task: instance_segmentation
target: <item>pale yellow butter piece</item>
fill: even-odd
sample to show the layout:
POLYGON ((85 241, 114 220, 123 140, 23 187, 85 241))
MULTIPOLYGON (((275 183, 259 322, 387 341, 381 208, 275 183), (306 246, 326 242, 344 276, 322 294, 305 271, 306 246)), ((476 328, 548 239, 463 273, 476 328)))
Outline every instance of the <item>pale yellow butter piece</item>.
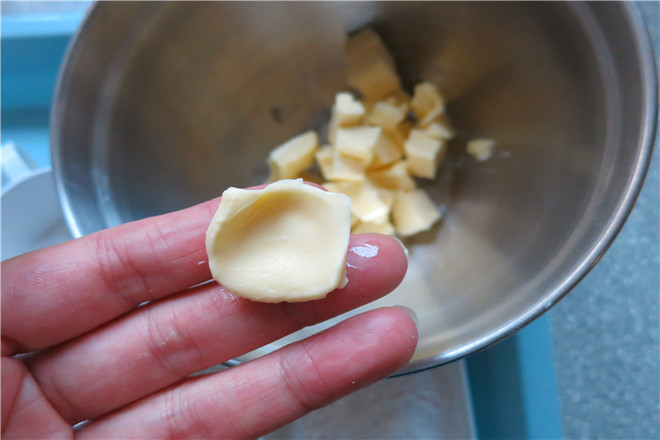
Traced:
POLYGON ((361 181, 365 179, 365 174, 366 164, 361 160, 342 155, 338 150, 334 150, 333 153, 332 165, 326 177, 328 180, 339 181, 361 181))
POLYGON ((340 127, 346 127, 360 124, 365 115, 365 108, 362 103, 354 98, 353 95, 348 92, 341 92, 336 94, 328 130, 328 140, 331 144, 335 142, 336 138, 336 130, 340 127))
POLYGON ((407 114, 410 109, 410 105, 411 97, 408 93, 401 89, 398 89, 390 94, 384 101, 388 103, 396 106, 402 111, 407 114))
POLYGON ((271 182, 282 179, 291 179, 298 178, 302 172, 313 166, 314 156, 318 147, 318 136, 316 132, 312 131, 308 131, 291 139, 272 150, 269 155, 268 162, 270 169, 270 176, 269 180, 271 182))
POLYGON ((341 155, 337 150, 330 146, 322 146, 316 154, 316 159, 322 175, 325 180, 358 181, 364 179, 366 165, 362 161, 341 155))
POLYGON ((473 139, 467 143, 466 149, 468 153, 480 161, 485 161, 491 158, 493 154, 495 146, 495 141, 492 139, 473 139))
POLYGON ((389 132, 389 133, 393 140, 399 144, 403 145, 407 139, 411 129, 412 129, 412 124, 410 121, 404 120, 396 126, 394 130, 389 132))
POLYGON ((371 233, 378 233, 388 235, 395 235, 395 229, 391 222, 387 219, 383 219, 382 221, 378 221, 360 222, 354 227, 353 227, 351 232, 354 234, 371 233))
POLYGON ((428 82, 424 82, 414 86, 414 93, 411 102, 411 106, 418 120, 418 125, 425 126, 432 122, 435 118, 444 113, 445 109, 444 100, 438 91, 436 86, 428 82))
POLYGON ((372 28, 365 28, 358 32, 349 36, 345 45, 345 52, 346 58, 349 63, 353 63, 366 56, 373 53, 377 54, 379 58, 383 59, 393 70, 396 66, 394 60, 389 51, 378 34, 372 28))
POLYGON ((235 294, 252 300, 266 302, 295 302, 322 298, 335 289, 344 287, 347 282, 345 269, 351 222, 350 215, 350 199, 344 195, 327 192, 305 184, 299 180, 280 180, 260 190, 227 189, 223 194, 219 207, 210 224, 206 236, 206 247, 209 259, 209 266, 214 279, 235 294))
POLYGON ((320 147, 315 155, 318 166, 322 175, 325 180, 329 180, 331 179, 327 176, 332 173, 332 171, 334 152, 335 151, 333 147, 329 145, 325 145, 320 147))
POLYGON ((373 171, 369 171, 367 174, 368 178, 377 185, 381 187, 393 190, 401 190, 410 191, 416 187, 415 181, 410 175, 408 171, 408 165, 405 161, 401 160, 388 167, 373 171))
POLYGON ((391 204, 379 191, 377 187, 366 181, 360 181, 358 182, 328 182, 322 185, 331 192, 345 194, 351 198, 351 212, 359 221, 363 222, 374 221, 389 215, 391 204))
POLYGON ((342 155, 353 158, 362 162, 367 166, 372 160, 375 147, 380 138, 382 129, 379 127, 359 126, 348 128, 339 128, 337 131, 335 147, 342 155))
POLYGON ((403 148, 399 143, 395 141, 393 136, 387 132, 383 131, 379 137, 373 151, 373 158, 369 168, 379 168, 393 163, 402 158, 404 153, 403 148))
POLYGON ((436 178, 436 170, 445 153, 445 142, 441 140, 430 137, 424 130, 416 129, 412 129, 404 145, 405 149, 407 163, 412 174, 415 176, 432 179, 436 178))
POLYGON ((385 130, 394 131, 397 126, 406 116, 406 110, 402 107, 386 101, 379 101, 373 105, 369 113, 365 119, 367 123, 379 126, 385 130))
POLYGON ((349 37, 345 46, 345 51, 348 64, 347 69, 347 83, 356 88, 368 99, 379 100, 400 89, 400 80, 396 72, 394 60, 378 35, 372 29, 366 29, 349 37))
POLYGON ((447 140, 452 139, 455 135, 453 130, 447 122, 439 120, 438 121, 438 117, 425 128, 425 130, 428 136, 438 140, 447 140))
POLYGON ((365 114, 365 109, 361 102, 355 99, 351 93, 347 92, 341 92, 336 95, 333 110, 333 112, 336 117, 339 126, 347 126, 356 125, 360 123, 365 114))
POLYGON ((392 209, 392 220, 397 234, 401 236, 410 236, 430 229, 435 223, 441 219, 441 214, 427 194, 421 189, 416 189, 409 192, 397 192, 392 209))

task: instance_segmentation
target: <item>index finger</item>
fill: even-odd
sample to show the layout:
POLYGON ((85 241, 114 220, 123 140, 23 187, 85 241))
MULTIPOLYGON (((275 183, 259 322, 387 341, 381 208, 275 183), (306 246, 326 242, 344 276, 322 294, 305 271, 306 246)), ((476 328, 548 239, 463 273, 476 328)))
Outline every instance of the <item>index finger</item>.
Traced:
POLYGON ((205 231, 221 199, 216 199, 179 211, 126 224, 52 247, 22 255, 2 263, 1 293, 2 297, 2 325, 3 355, 18 351, 36 350, 62 342, 93 329, 130 310, 145 301, 155 300, 211 279, 205 247, 205 231))

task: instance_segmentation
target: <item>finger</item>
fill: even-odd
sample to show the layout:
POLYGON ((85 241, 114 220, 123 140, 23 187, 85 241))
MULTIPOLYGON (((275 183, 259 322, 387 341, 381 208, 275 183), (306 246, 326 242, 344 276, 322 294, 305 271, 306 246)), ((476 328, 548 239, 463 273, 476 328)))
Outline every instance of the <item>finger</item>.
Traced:
POLYGON ((406 271, 406 258, 399 244, 392 238, 375 234, 352 236, 347 259, 347 274, 349 281, 346 287, 330 293, 326 299, 301 303, 266 304, 249 301, 230 294, 216 284, 202 285, 188 292, 154 303, 81 338, 34 357, 29 366, 48 398, 62 415, 72 423, 101 415, 174 383, 194 372, 236 357, 280 338, 296 330, 340 314, 385 295, 400 283, 406 271))
POLYGON ((2 388, 1 406, 2 410, 2 439, 17 438, 27 439, 48 438, 72 438, 71 426, 62 420, 42 394, 33 378, 19 360, 2 356, 1 370, 2 388))
MULTIPOLYGON (((20 351, 32 351, 57 344, 89 331, 117 317, 141 303, 161 298, 207 280, 211 278, 205 246, 205 232, 218 206, 220 197, 191 208, 126 224, 52 247, 22 255, 2 263, 2 355, 12 355, 20 351)), ((248 188, 259 189, 266 185, 248 188)))
POLYGON ((2 338, 11 340, 23 350, 35 350, 57 344, 95 328, 126 312, 142 302, 156 299, 181 290, 211 278, 205 250, 205 232, 220 200, 216 199, 188 209, 123 225, 42 250, 25 254, 2 263, 2 338))
POLYGON ((403 366, 412 356, 417 340, 415 324, 405 312, 396 308, 385 308, 367 312, 349 319, 330 329, 257 360, 214 375, 189 380, 181 385, 152 396, 82 427, 76 435, 80 438, 240 438, 260 436, 300 417, 306 413, 329 403, 393 373, 403 366))

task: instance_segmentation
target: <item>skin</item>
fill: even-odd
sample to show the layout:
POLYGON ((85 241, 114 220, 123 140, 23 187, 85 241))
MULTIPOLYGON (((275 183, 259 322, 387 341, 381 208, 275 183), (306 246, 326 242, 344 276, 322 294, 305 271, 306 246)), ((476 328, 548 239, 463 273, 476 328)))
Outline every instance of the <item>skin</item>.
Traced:
POLYGON ((187 209, 119 226, 69 242, 16 257, 2 263, 2 438, 243 438, 258 437, 391 374, 408 362, 418 341, 414 321, 400 308, 384 308, 362 313, 309 338, 290 345, 254 361, 213 374, 189 378, 190 374, 239 356, 301 328, 333 317, 386 295, 401 282, 408 264, 400 245, 392 238, 375 234, 352 235, 347 258, 348 285, 318 301, 272 304, 252 302, 235 296, 214 282, 205 283, 210 277, 203 236, 220 200, 216 199, 187 209), (378 247, 377 256, 367 257, 358 250, 365 245, 378 247), (91 420, 75 430, 71 426, 83 420, 91 420))

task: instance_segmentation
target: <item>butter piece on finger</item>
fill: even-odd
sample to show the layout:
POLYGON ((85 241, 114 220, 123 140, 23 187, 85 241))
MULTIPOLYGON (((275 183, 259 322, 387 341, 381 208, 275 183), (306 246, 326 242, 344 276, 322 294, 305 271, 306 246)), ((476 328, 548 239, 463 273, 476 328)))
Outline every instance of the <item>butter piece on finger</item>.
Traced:
POLYGON ((206 235, 206 245, 212 277, 234 294, 251 300, 265 302, 298 302, 322 298, 335 289, 344 287, 347 282, 345 267, 351 225, 350 198, 342 194, 335 194, 303 183, 302 179, 292 180, 281 180, 259 190, 249 190, 230 188, 225 191, 217 211, 211 222, 206 235))

